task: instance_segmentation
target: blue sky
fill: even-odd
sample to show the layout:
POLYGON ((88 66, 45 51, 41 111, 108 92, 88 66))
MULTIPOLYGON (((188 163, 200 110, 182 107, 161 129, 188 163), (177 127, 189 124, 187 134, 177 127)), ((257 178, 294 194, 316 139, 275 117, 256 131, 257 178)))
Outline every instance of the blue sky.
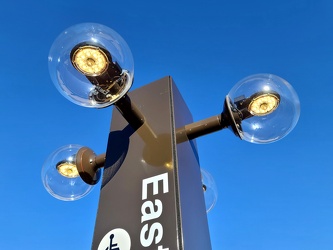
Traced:
POLYGON ((97 207, 99 191, 98 185, 88 197, 75 202, 64 202, 54 199, 45 191, 40 178, 41 167, 49 154, 60 146, 72 143, 88 146, 98 154, 105 152, 112 108, 98 110, 79 107, 64 99, 52 84, 48 71, 47 58, 50 47, 58 34, 68 27, 81 22, 97 22, 113 28, 126 40, 133 53, 135 65, 135 79, 132 90, 168 75, 172 76, 192 112, 195 121, 218 114, 222 110, 224 98, 235 84, 244 77, 258 73, 273 73, 289 81, 298 93, 301 103, 301 115, 298 125, 286 138, 275 143, 264 145, 255 145, 240 140, 227 130, 208 135, 197 140, 201 166, 212 174, 218 187, 218 203, 208 215, 213 250, 331 250, 333 246, 333 160, 332 155, 333 137, 330 131, 333 125, 331 116, 333 67, 333 2, 328 0, 228 1, 186 1, 86 1, 17 1, 2 2, 1 7, 0 72, 2 76, 0 83, 2 128, 0 132, 1 167, 0 196, 0 249, 64 249, 90 249, 97 207))

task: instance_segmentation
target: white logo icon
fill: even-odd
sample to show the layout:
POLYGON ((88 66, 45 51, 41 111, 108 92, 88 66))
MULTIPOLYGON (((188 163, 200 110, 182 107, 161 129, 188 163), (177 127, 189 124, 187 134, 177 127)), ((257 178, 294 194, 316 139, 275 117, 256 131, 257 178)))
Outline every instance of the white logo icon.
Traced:
POLYGON ((112 230, 105 235, 101 241, 99 245, 98 250, 130 250, 131 246, 131 240, 129 234, 124 229, 118 228, 112 230))

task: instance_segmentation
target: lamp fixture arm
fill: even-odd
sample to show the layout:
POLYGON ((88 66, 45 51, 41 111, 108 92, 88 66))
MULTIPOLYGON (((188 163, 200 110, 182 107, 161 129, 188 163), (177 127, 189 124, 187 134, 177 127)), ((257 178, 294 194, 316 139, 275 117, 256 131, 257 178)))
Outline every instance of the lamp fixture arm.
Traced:
POLYGON ((228 127, 230 124, 228 120, 223 113, 218 115, 207 118, 203 120, 186 125, 176 130, 177 143, 179 143, 183 142, 187 140, 191 140, 204 135, 221 130, 228 127))
POLYGON ((145 120, 144 116, 137 107, 131 100, 129 96, 126 94, 121 98, 114 104, 118 110, 121 114, 126 120, 135 130, 142 126, 145 122, 145 120))
POLYGON ((102 154, 96 156, 94 160, 95 160, 96 168, 99 168, 104 167, 105 163, 106 155, 106 153, 102 153, 102 154))

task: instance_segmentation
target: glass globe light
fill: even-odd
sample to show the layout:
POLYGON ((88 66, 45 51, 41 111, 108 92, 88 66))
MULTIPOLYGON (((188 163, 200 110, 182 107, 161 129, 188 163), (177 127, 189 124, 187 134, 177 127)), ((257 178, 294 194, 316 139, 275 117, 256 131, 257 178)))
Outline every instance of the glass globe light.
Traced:
POLYGON ((211 211, 214 207, 217 201, 217 195, 218 197, 217 188, 215 182, 213 178, 210 173, 205 170, 201 168, 201 175, 203 187, 205 203, 206 207, 206 211, 207 213, 211 211))
POLYGON ((275 75, 269 74, 257 74, 245 78, 238 82, 230 91, 226 98, 226 102, 230 113, 237 114, 232 116, 233 123, 231 127, 235 133, 242 139, 254 143, 268 143, 276 141, 287 135, 297 124, 300 114, 300 103, 297 94, 291 85, 285 80, 275 75))
POLYGON ((91 192, 94 186, 93 185, 89 185, 82 180, 76 167, 76 155, 83 146, 70 144, 62 147, 53 152, 47 159, 44 163, 41 175, 43 184, 46 190, 54 197, 61 200, 66 201, 71 201, 79 199, 85 196, 91 192))
POLYGON ((61 33, 54 42, 50 50, 48 58, 49 72, 52 80, 59 92, 70 101, 80 106, 98 108, 103 108, 113 104, 128 92, 132 84, 134 75, 134 66, 132 54, 127 44, 121 36, 113 30, 103 25, 94 23, 84 23, 70 27, 61 33))

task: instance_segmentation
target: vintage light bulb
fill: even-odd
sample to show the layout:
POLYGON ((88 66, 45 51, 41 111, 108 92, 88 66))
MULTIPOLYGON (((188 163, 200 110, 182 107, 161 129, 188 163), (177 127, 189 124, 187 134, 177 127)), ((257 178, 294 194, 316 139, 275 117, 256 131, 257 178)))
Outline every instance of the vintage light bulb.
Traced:
POLYGON ((54 42, 50 50, 48 58, 49 71, 52 81, 60 93, 71 102, 81 106, 95 108, 102 108, 107 107, 115 103, 127 93, 132 85, 134 77, 134 66, 133 57, 128 45, 122 37, 116 32, 110 28, 100 24, 94 23, 82 23, 68 28, 60 34, 54 42))
POLYGON ((203 188, 205 202, 206 210, 207 213, 213 209, 217 201, 218 194, 217 192, 217 188, 214 180, 210 173, 206 170, 202 168, 199 170, 201 171, 202 185, 202 190, 203 188))
POLYGON ((238 137, 252 143, 270 143, 281 139, 291 132, 296 125, 300 115, 300 103, 297 94, 291 85, 285 80, 273 74, 256 74, 245 78, 238 82, 230 91, 225 100, 225 108, 222 114, 228 118, 229 126, 238 137))
POLYGON ((66 201, 73 201, 81 198, 85 196, 91 192, 94 186, 86 183, 80 176, 76 167, 77 155, 80 149, 85 148, 79 145, 71 144, 62 147, 54 151, 46 160, 43 165, 41 175, 44 186, 48 193, 54 197, 61 200, 66 201))

